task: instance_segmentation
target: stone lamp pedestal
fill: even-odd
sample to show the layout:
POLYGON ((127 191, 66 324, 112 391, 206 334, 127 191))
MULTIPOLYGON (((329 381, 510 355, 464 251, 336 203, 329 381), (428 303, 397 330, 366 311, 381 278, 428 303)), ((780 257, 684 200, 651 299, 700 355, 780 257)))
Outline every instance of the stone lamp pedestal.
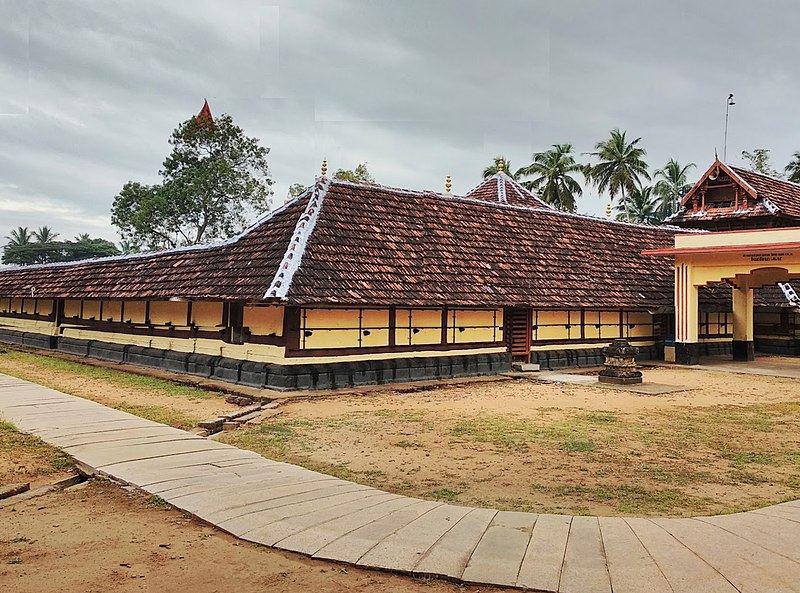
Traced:
POLYGON ((641 384, 643 380, 641 371, 637 370, 635 356, 638 352, 638 348, 631 346, 627 340, 623 339, 615 339, 609 346, 605 347, 602 351, 605 357, 604 368, 600 373, 598 378, 600 382, 614 384, 641 384))

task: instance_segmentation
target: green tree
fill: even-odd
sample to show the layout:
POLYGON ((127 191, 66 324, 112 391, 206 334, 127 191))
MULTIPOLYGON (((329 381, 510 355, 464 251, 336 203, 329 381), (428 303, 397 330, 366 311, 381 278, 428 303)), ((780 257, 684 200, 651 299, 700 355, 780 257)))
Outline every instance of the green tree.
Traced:
POLYGON ((288 189, 286 201, 289 201, 299 196, 306 190, 306 186, 300 183, 296 183, 291 185, 288 189))
POLYGON ((27 227, 18 227, 17 229, 13 229, 7 237, 5 238, 9 240, 8 246, 14 247, 19 246, 26 245, 32 242, 33 235, 27 227))
POLYGON ((656 182, 653 188, 653 193, 660 198, 659 215, 663 220, 677 211, 681 198, 691 189, 692 184, 688 182, 688 172, 697 166, 693 163, 682 166, 676 159, 670 159, 664 167, 655 171, 654 176, 656 182))
POLYGON ((136 182, 127 182, 113 201, 111 222, 117 226, 123 241, 144 246, 151 250, 198 244, 235 235, 246 226, 248 219, 269 209, 272 183, 267 162, 268 148, 261 147, 257 139, 247 137, 227 114, 213 119, 208 116, 194 117, 180 124, 173 132, 169 141, 173 149, 165 160, 161 172, 162 184, 146 185, 136 182))
POLYGON ((788 180, 796 183, 800 183, 800 151, 798 151, 793 154, 792 159, 788 165, 786 166, 784 170, 788 177, 788 180))
POLYGON ((660 213, 660 201, 656 196, 652 195, 653 188, 649 186, 644 187, 634 187, 632 191, 620 201, 616 208, 617 214, 616 219, 621 221, 650 224, 656 224, 662 220, 660 213))
POLYGON ((518 172, 519 178, 534 176, 532 180, 525 181, 521 184, 531 191, 537 191, 539 199, 562 210, 574 211, 576 207, 575 198, 582 195, 583 189, 571 174, 583 172, 583 166, 577 163, 572 155, 573 149, 572 144, 555 144, 547 151, 534 153, 532 163, 526 167, 521 168, 518 172))
POLYGON ((37 230, 32 233, 37 243, 42 244, 48 244, 53 243, 58 236, 58 233, 55 233, 51 227, 46 226, 42 226, 37 230))
POLYGON ((503 167, 504 173, 513 179, 518 180, 521 175, 521 169, 515 172, 512 172, 510 161, 503 156, 500 155, 495 157, 492 165, 487 166, 483 171, 482 175, 485 180, 497 174, 499 169, 499 164, 502 159, 503 162, 503 167))
POLYGON ((352 182, 375 184, 376 182, 368 170, 366 162, 357 165, 353 170, 338 169, 334 174, 334 178, 352 182))
POLYGON ((742 157, 749 162, 749 167, 752 171, 778 178, 783 178, 783 174, 772 168, 770 161, 770 149, 757 148, 752 151, 742 151, 742 157))
POLYGON ((6 264, 25 265, 72 261, 115 255, 120 253, 110 241, 98 238, 92 238, 87 234, 78 235, 74 241, 54 241, 57 234, 47 227, 42 227, 36 233, 20 234, 20 230, 28 230, 23 228, 12 231, 9 243, 3 248, 2 263, 6 264), (46 240, 29 241, 31 236, 37 236, 46 240), (25 239, 27 235, 27 241, 19 239, 25 239))
POLYGON ((595 151, 589 154, 596 157, 601 161, 595 165, 586 168, 587 174, 595 184, 600 193, 608 191, 612 203, 617 193, 621 195, 620 202, 624 202, 626 194, 630 194, 641 185, 641 179, 650 179, 647 163, 642 159, 646 154, 645 150, 638 145, 642 138, 637 138, 628 142, 626 136, 627 132, 615 129, 611 131, 609 139, 596 143, 595 151))

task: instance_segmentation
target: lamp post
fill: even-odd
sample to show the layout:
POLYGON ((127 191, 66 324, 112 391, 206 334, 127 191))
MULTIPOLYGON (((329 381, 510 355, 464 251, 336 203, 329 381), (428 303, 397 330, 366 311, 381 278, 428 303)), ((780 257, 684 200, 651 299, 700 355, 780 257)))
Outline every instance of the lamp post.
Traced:
POLYGON ((730 93, 726 101, 725 131, 724 135, 723 156, 723 162, 727 162, 727 139, 728 129, 729 107, 736 104, 733 100, 734 94, 730 93))

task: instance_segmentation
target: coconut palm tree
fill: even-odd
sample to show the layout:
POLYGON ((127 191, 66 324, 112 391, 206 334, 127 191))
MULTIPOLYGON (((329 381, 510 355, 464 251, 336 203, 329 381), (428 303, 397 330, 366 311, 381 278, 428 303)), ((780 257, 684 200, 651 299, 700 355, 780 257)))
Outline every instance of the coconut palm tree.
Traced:
POLYGON ((58 233, 55 233, 51 227, 45 226, 41 226, 38 230, 33 232, 33 236, 36 240, 37 243, 44 244, 53 243, 58 236, 58 233))
POLYGON ((610 138, 596 144, 595 151, 589 154, 598 158, 601 162, 586 169, 590 177, 597 187, 600 193, 608 191, 612 202, 617 193, 621 194, 621 202, 625 200, 626 193, 630 194, 641 185, 642 178, 650 180, 647 163, 642 159, 646 154, 645 150, 637 145, 642 139, 638 138, 628 142, 626 136, 627 132, 614 129, 611 133, 610 138))
POLYGON ((793 154, 792 159, 788 165, 784 169, 788 176, 788 180, 796 183, 800 183, 800 151, 798 151, 793 154))
POLYGON ((27 245, 32 242, 33 235, 27 227, 19 227, 11 231, 9 236, 4 237, 9 240, 8 246, 13 247, 27 245))
POLYGON ((652 195, 653 191, 653 187, 647 186, 645 187, 636 187, 626 196, 621 200, 616 208, 617 212, 616 219, 621 221, 650 224, 655 224, 661 221, 659 209, 660 204, 658 198, 652 195))
POLYGON ((538 197, 545 202, 554 206, 561 210, 574 211, 576 206, 575 201, 576 196, 582 195, 583 190, 578 182, 573 178, 572 174, 583 172, 583 165, 577 163, 572 155, 573 149, 572 144, 555 144, 549 150, 532 154, 533 162, 529 165, 520 169, 517 173, 519 178, 533 176, 535 177, 521 184, 531 191, 538 190, 538 197))
POLYGON ((74 237, 74 241, 77 243, 87 243, 92 241, 91 237, 89 233, 82 233, 74 237))
POLYGON ((657 181, 653 188, 653 193, 661 199, 659 213, 662 220, 676 212, 681 199, 691 188, 693 185, 687 182, 688 172, 696 166, 693 162, 682 167, 676 159, 670 159, 664 167, 655 171, 654 177, 657 181))
POLYGON ((519 171, 515 172, 512 172, 510 161, 501 155, 496 157, 495 157, 492 165, 488 166, 484 169, 482 174, 484 179, 487 179, 498 173, 499 163, 502 159, 504 173, 516 181, 519 177, 519 171))

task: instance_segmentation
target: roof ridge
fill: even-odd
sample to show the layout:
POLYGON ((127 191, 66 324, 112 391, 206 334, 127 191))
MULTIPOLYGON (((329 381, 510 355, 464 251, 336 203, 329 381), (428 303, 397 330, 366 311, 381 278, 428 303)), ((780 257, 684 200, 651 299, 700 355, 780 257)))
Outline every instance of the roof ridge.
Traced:
MULTIPOLYGON (((507 203, 491 202, 490 201, 472 198, 466 195, 462 196, 452 195, 448 196, 443 194, 430 194, 445 199, 465 201, 474 204, 485 206, 507 208, 524 212, 539 214, 544 213, 559 216, 564 216, 583 219, 601 223, 628 226, 636 228, 644 228, 650 230, 663 230, 667 232, 673 231, 688 232, 695 232, 695 229, 686 229, 671 225, 652 225, 641 223, 633 223, 625 221, 613 220, 602 217, 579 213, 565 211, 550 207, 543 209, 535 209, 525 206, 520 206, 507 203)), ((705 233, 705 230, 699 230, 699 232, 705 233)))
POLYGON ((100 257, 64 262, 54 262, 42 264, 18 265, 12 265, 0 268, 1 271, 23 270, 33 270, 51 268, 69 267, 100 263, 138 259, 144 259, 173 254, 217 249, 235 244, 255 230, 305 197, 314 186, 309 186, 305 191, 275 209, 263 214, 254 222, 238 234, 226 239, 214 241, 210 243, 174 247, 151 252, 134 253, 100 257))
POLYGON ((552 206, 536 196, 533 192, 524 187, 521 183, 509 176, 506 176, 510 185, 514 188, 521 197, 527 198, 531 198, 537 202, 548 209, 558 210, 552 206))
POLYGON ((299 217, 283 257, 276 270, 275 275, 263 298, 278 298, 285 300, 295 274, 299 268, 309 239, 318 219, 322 206, 324 198, 331 184, 331 179, 321 178, 315 185, 305 209, 299 217))

